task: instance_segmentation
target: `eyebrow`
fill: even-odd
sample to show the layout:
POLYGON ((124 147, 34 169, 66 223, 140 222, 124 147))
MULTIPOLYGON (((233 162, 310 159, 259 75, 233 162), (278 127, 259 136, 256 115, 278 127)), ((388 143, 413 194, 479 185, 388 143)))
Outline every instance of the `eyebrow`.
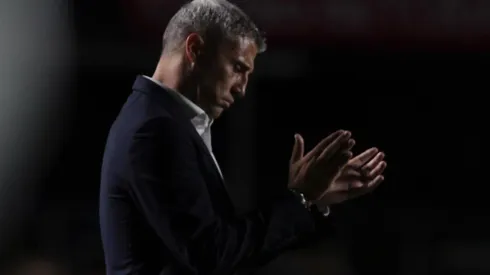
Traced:
POLYGON ((245 67, 248 71, 252 72, 253 70, 249 65, 242 61, 238 59, 237 59, 234 61, 238 63, 242 66, 245 67))

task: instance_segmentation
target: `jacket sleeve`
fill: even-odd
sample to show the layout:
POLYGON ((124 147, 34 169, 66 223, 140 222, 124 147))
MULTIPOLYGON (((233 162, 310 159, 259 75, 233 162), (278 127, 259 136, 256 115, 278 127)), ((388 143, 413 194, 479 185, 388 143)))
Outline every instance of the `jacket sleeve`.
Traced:
POLYGON ((252 262, 256 263, 264 263, 276 256, 283 250, 297 243, 315 231, 315 220, 292 192, 285 190, 258 210, 245 216, 231 218, 219 216, 214 210, 207 188, 198 166, 196 151, 191 135, 173 121, 164 119, 155 119, 148 122, 135 134, 130 151, 132 179, 129 184, 130 193, 137 207, 168 249, 173 257, 173 267, 178 274, 228 274, 234 271, 239 265, 252 262))

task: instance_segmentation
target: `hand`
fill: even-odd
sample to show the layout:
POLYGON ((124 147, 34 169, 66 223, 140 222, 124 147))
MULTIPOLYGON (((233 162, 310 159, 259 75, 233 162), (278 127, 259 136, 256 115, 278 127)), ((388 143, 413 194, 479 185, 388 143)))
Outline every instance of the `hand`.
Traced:
POLYGON ((337 178, 329 187, 320 201, 314 203, 324 206, 340 203, 349 199, 356 198, 372 191, 385 179, 382 174, 387 165, 384 159, 385 155, 376 148, 371 148, 348 161, 347 165, 342 170, 337 178))
POLYGON ((289 179, 288 187, 296 189, 304 194, 307 200, 315 200, 322 197, 330 185, 337 177, 344 166, 352 156, 350 150, 355 144, 354 140, 350 139, 352 133, 340 130, 325 138, 312 149, 308 154, 304 156, 304 141, 300 134, 295 134, 295 142, 290 162, 289 179))

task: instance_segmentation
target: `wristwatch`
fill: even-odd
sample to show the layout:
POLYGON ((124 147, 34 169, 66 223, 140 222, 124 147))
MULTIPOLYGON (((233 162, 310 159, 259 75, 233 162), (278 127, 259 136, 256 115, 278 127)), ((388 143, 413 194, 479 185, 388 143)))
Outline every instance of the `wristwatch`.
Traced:
POLYGON ((325 217, 329 216, 330 212, 330 209, 328 205, 319 205, 307 200, 303 193, 295 189, 290 189, 295 195, 299 197, 301 202, 305 208, 306 208, 310 211, 317 211, 325 217))

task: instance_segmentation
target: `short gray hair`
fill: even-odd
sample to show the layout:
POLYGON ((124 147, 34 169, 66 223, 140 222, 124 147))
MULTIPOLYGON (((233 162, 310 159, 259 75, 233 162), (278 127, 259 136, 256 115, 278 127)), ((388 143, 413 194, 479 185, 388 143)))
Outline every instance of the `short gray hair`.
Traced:
POLYGON ((244 37, 253 39, 260 53, 264 52, 267 47, 264 35, 257 27, 253 21, 240 8, 225 0, 194 0, 181 7, 177 13, 173 16, 168 24, 163 37, 163 42, 164 52, 173 51, 183 43, 189 34, 194 33, 201 35, 204 39, 209 38, 209 40, 214 41, 226 39, 233 40, 244 37))

